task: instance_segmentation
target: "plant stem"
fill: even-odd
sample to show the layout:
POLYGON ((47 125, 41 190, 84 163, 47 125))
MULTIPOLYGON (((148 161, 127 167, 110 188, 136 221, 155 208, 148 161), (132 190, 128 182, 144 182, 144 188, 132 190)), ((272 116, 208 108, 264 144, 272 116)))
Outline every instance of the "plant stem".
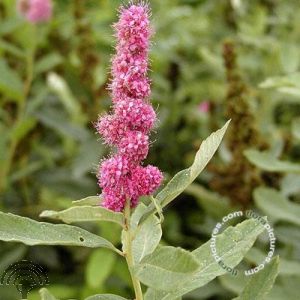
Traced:
POLYGON ((128 267, 131 277, 135 293, 135 300, 143 300, 143 295, 141 287, 139 280, 135 276, 133 272, 134 262, 132 252, 132 235, 130 221, 130 200, 127 200, 124 212, 125 221, 124 238, 124 244, 123 246, 126 259, 128 267))

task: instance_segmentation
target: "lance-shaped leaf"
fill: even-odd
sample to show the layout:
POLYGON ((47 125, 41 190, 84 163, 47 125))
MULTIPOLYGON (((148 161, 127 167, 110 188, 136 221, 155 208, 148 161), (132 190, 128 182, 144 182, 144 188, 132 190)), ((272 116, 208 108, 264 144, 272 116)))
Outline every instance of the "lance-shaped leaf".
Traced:
POLYGON ((264 269, 263 269, 251 277, 239 297, 238 297, 233 300, 264 300, 272 288, 279 271, 279 257, 274 257, 269 264, 265 265, 264 269))
POLYGON ((285 172, 300 173, 300 165, 287 161, 282 161, 271 155, 270 153, 266 152, 261 152, 256 150, 250 149, 251 150, 246 150, 244 153, 247 159, 253 164, 263 170, 271 172, 285 172))
MULTIPOLYGON (((148 288, 144 296, 144 300, 161 300, 169 293, 164 291, 159 291, 151 288, 148 288)), ((181 300, 182 298, 180 297, 175 299, 173 300, 181 300)))
POLYGON ((108 221, 116 223, 122 226, 124 225, 124 218, 122 213, 112 211, 100 206, 96 207, 96 206, 77 206, 61 211, 45 211, 40 214, 40 217, 45 217, 53 219, 61 220, 66 223, 83 222, 108 221))
POLYGON ((78 200, 72 202, 72 205, 77 206, 98 206, 100 205, 102 200, 101 196, 91 196, 78 200))
POLYGON ((134 239, 132 242, 132 248, 133 256, 135 263, 139 262, 146 256, 150 254, 155 250, 159 243, 162 235, 161 223, 160 225, 158 218, 153 215, 144 222, 141 226, 137 227, 137 223, 140 216, 147 207, 142 203, 141 203, 136 209, 133 214, 131 218, 131 223, 132 229, 135 234, 134 239))
MULTIPOLYGON (((294 260, 289 260, 284 258, 280 258, 280 262, 279 271, 280 275, 284 275, 291 276, 295 275, 296 276, 300 276, 300 264, 298 261, 294 260)), ((258 266, 259 265, 263 262, 266 256, 266 255, 265 251, 263 251, 255 247, 254 247, 246 254, 245 259, 250 263, 258 266)), ((277 229, 276 231, 276 238, 277 236, 277 229)), ((292 238, 289 235, 288 238, 292 238)))
POLYGON ((295 119, 292 123, 292 133, 295 138, 299 140, 300 140, 300 119, 298 118, 299 119, 295 119))
POLYGON ((116 295, 108 294, 98 294, 100 295, 95 295, 87 298, 84 300, 127 300, 124 298, 116 295))
POLYGON ((27 218, 7 213, 0 212, 0 240, 10 242, 20 242, 29 245, 59 245, 80 246, 94 248, 102 247, 111 249, 117 252, 119 251, 108 241, 103 238, 98 236, 78 227, 69 225, 59 224, 53 224, 40 222, 27 218))
MULTIPOLYGON (((233 268, 241 261, 247 252, 253 245, 257 237, 265 228, 258 222, 253 219, 249 219, 233 227, 229 227, 221 234, 217 235, 216 240, 216 244, 217 254, 228 267, 233 268)), ((179 283, 174 291, 170 292, 161 299, 165 300, 173 300, 206 284, 218 276, 225 274, 227 271, 218 264, 212 255, 210 245, 210 240, 207 243, 195 250, 192 253, 198 262, 200 266, 191 276, 187 276, 179 283)))
POLYGON ((41 300, 56 300, 58 299, 54 297, 46 288, 42 288, 39 292, 40 296, 41 296, 41 300))
POLYGON ((256 205, 265 213, 269 215, 275 221, 281 220, 296 224, 296 225, 300 225, 300 218, 299 220, 300 212, 300 205, 295 203, 291 202, 276 190, 269 188, 264 188, 260 187, 262 188, 257 188, 254 192, 254 197, 256 205))
POLYGON ((18 100, 22 99, 23 88, 21 79, 18 75, 14 70, 10 68, 4 59, 0 59, 0 93, 6 95, 4 96, 10 97, 16 100, 18 100))
POLYGON ((259 87, 264 88, 274 88, 280 92, 286 94, 298 97, 300 96, 300 88, 299 83, 300 73, 298 72, 293 72, 293 73, 283 76, 272 77, 268 78, 263 82, 259 85, 259 87))
POLYGON ((112 252, 105 249, 98 249, 94 251, 93 251, 88 260, 86 266, 85 274, 86 276, 86 281, 89 287, 96 289, 102 287, 103 284, 110 274, 114 266, 116 259, 116 255, 112 252), (98 267, 101 266, 101 268, 98 267))
POLYGON ((150 287, 154 288, 158 290, 171 291, 175 289, 181 281, 186 279, 190 275, 198 269, 199 265, 196 260, 191 253, 183 249, 166 246, 157 249, 151 254, 143 259, 140 264, 136 265, 134 268, 135 275, 138 277, 141 282, 150 287))
MULTIPOLYGON (((206 166, 213 156, 218 148, 224 136, 230 121, 228 121, 223 127, 210 135, 207 139, 202 142, 198 151, 196 154, 193 164, 188 168, 177 173, 169 182, 164 189, 161 190, 156 197, 156 199, 162 208, 169 204, 172 201, 179 195, 196 179, 206 166)), ((156 211, 154 204, 151 204, 139 222, 144 222, 147 217, 156 211)))

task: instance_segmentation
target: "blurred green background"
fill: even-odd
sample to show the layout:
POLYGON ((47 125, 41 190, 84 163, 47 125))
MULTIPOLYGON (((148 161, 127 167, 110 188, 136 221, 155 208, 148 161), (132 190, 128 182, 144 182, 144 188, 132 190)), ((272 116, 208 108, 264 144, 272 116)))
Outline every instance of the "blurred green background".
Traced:
MULTIPOLYGON (((277 240, 276 252, 281 258, 280 274, 267 300, 299 300, 300 268, 300 71, 300 6, 298 0, 217 0, 149 0, 153 12, 152 19, 155 30, 151 52, 152 101, 159 117, 148 162, 159 166, 165 175, 165 181, 182 169, 189 166, 201 141, 231 118, 231 127, 220 150, 208 167, 191 187, 165 211, 163 243, 193 249, 207 241, 216 223, 229 212, 241 209, 252 209, 267 217, 274 229, 277 240)), ((111 101, 106 87, 109 80, 110 61, 115 41, 111 25, 117 19, 117 6, 127 1, 105 0, 54 0, 54 14, 50 23, 34 26, 24 21, 16 12, 15 0, 0 0, 0 210, 38 219, 42 210, 67 208, 73 200, 100 193, 95 175, 99 161, 109 153, 92 126, 99 114, 110 109, 111 101)), ((49 273, 50 283, 49 289, 60 299, 82 299, 93 294, 109 292, 128 297, 132 295, 130 278, 124 262, 108 251, 63 247, 30 247, 0 242, 0 272, 16 260, 29 259, 46 267, 49 273)), ((231 299, 244 287, 247 277, 225 275, 183 299, 231 299)), ((268 238, 264 233, 239 266, 241 270, 254 266, 267 254, 268 238)), ((79 224, 119 245, 119 229, 111 224, 79 224)), ((0 287, 0 300, 18 299, 18 294, 13 287, 0 287)), ((37 292, 32 292, 29 299, 38 299, 37 292)))

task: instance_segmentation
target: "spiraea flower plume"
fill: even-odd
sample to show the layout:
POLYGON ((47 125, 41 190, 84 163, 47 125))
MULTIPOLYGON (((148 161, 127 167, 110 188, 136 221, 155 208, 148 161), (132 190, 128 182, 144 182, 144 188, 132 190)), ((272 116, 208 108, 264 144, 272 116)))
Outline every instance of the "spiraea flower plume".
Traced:
POLYGON ((20 14, 28 21, 32 23, 38 23, 47 21, 51 18, 52 14, 52 1, 50 0, 18 0, 17 4, 17 8, 20 14))
POLYGON ((131 4, 127 7, 121 7, 119 20, 114 26, 117 40, 116 53, 112 61, 112 81, 110 87, 113 105, 112 114, 101 116, 96 125, 97 130, 107 144, 116 148, 116 153, 101 163, 98 174, 99 185, 102 189, 103 206, 114 211, 122 211, 128 198, 133 208, 137 205, 140 196, 152 194, 159 186, 162 180, 162 174, 158 168, 150 165, 143 167, 142 162, 147 156, 149 148, 149 134, 154 125, 156 118, 155 112, 149 101, 150 95, 150 81, 147 76, 150 39, 152 33, 149 18, 150 11, 147 4, 141 3, 135 5, 131 4))

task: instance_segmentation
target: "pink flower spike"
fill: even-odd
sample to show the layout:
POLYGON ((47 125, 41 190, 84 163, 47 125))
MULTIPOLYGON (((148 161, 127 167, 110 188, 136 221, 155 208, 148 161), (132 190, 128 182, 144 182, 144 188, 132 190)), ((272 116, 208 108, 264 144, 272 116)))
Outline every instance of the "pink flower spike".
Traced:
POLYGON ((51 0, 18 0, 17 5, 17 9, 20 14, 26 18, 28 22, 34 23, 38 23, 42 22, 49 21, 52 15, 52 4, 51 0))
POLYGON ((135 207, 139 201, 139 197, 153 193, 159 186, 163 177, 158 168, 151 166, 144 167, 140 165, 147 155, 149 148, 149 134, 155 123, 156 115, 148 99, 150 95, 150 81, 147 76, 148 66, 148 56, 151 32, 149 17, 149 9, 147 5, 132 5, 128 8, 121 8, 119 21, 114 26, 117 38, 116 53, 112 61, 112 78, 110 87, 113 104, 113 114, 100 117, 95 127, 106 143, 116 148, 117 154, 103 161, 100 166, 98 176, 98 182, 102 190, 103 206, 114 211, 122 211, 128 198, 131 203, 131 207, 135 207))

